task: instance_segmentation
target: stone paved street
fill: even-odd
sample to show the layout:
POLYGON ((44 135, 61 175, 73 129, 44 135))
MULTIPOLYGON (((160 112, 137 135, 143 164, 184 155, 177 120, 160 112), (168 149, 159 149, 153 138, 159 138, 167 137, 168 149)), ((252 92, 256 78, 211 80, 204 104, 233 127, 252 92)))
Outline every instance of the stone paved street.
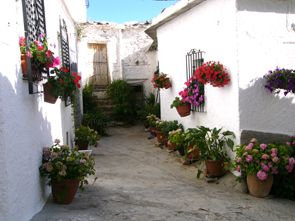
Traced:
POLYGON ((96 160, 96 174, 97 180, 93 184, 94 176, 89 179, 91 184, 87 186, 83 192, 79 191, 71 205, 61 205, 53 204, 51 198, 41 212, 33 217, 32 221, 100 221, 118 220, 153 221, 219 220, 229 221, 244 220, 250 221, 295 220, 295 202, 287 200, 270 198, 264 199, 255 198, 247 194, 241 193, 233 188, 230 183, 226 185, 221 180, 219 184, 213 183, 209 184, 202 180, 196 179, 196 168, 192 166, 183 166, 175 156, 155 146, 154 141, 146 139, 147 135, 141 126, 137 126, 129 128, 112 128, 110 132, 111 136, 102 138, 99 142, 99 146, 95 149, 93 154, 96 160))

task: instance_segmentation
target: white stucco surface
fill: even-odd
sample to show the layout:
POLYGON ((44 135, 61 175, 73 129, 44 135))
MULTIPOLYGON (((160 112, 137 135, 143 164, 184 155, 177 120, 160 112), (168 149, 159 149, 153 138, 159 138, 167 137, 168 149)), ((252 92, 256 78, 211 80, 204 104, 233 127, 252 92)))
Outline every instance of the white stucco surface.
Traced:
POLYGON ((156 70, 157 64, 156 52, 152 51, 147 51, 152 43, 152 39, 143 31, 149 26, 147 25, 138 23, 130 24, 113 24, 89 23, 82 26, 84 35, 79 44, 80 51, 79 58, 80 66, 83 71, 83 83, 85 84, 92 75, 93 71, 92 63, 93 57, 89 50, 87 48, 89 43, 93 43, 106 44, 107 49, 107 53, 109 73, 110 80, 120 79, 124 79, 132 83, 143 83, 145 92, 148 93, 152 90, 150 81, 153 73, 156 70))
MULTIPOLYGON (((30 95, 28 91, 28 82, 22 79, 22 75, 20 65, 20 55, 18 41, 20 36, 24 36, 23 29, 22 12, 21 1, 4 1, 0 10, 0 21, 3 31, 0 37, 0 44, 3 52, 0 56, 2 63, 0 67, 0 165, 1 168, 0 173, 0 221, 27 221, 36 213, 41 210, 48 197, 50 190, 39 176, 39 167, 41 163, 42 151, 42 147, 51 146, 54 139, 59 138, 65 144, 67 140, 66 135, 68 132, 69 138, 69 144, 73 134, 73 121, 70 106, 66 107, 59 99, 55 105, 43 102, 43 94, 38 94, 30 95)), ((55 43, 57 46, 59 27, 59 18, 64 18, 67 24, 70 37, 70 43, 71 51, 76 51, 74 22, 67 13, 65 6, 61 7, 56 6, 61 5, 61 1, 56 0, 54 1, 45 1, 45 8, 48 38, 49 43, 55 43)), ((59 55, 59 48, 54 48, 55 55, 59 55)), ((71 61, 77 61, 77 58, 72 58, 71 61)))
POLYGON ((237 63, 236 59, 237 53, 235 33, 236 29, 235 23, 236 17, 234 0, 229 0, 223 1, 214 0, 210 1, 206 1, 202 3, 183 14, 164 24, 157 29, 158 47, 158 54, 160 65, 160 71, 168 74, 172 79, 173 89, 161 90, 161 119, 170 120, 176 119, 183 123, 186 128, 201 125, 205 125, 211 127, 223 127, 228 130, 233 130, 237 135, 239 131, 238 92, 238 86, 237 63), (206 101, 206 113, 193 112, 190 116, 183 118, 179 117, 175 108, 170 110, 170 105, 174 99, 183 88, 186 80, 186 68, 185 57, 188 52, 195 48, 205 52, 204 55, 205 62, 210 60, 219 61, 227 67, 230 73, 231 79, 231 84, 223 88, 215 88, 206 85, 205 91, 206 101))

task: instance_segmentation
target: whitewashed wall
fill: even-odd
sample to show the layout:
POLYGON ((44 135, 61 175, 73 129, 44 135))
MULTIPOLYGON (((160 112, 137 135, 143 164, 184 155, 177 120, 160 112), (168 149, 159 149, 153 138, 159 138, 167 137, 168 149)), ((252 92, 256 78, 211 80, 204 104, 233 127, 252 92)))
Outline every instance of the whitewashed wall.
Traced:
POLYGON ((237 59, 236 24, 235 26, 236 16, 235 0, 211 0, 206 1, 168 22, 157 29, 158 47, 158 56, 160 64, 160 71, 168 74, 172 79, 173 88, 166 90, 161 90, 161 118, 167 120, 172 120, 176 119, 183 123, 186 128, 201 125, 212 127, 223 127, 228 130, 233 130, 238 136, 239 132, 238 88, 237 59), (227 67, 230 73, 231 79, 231 84, 223 88, 215 88, 206 85, 205 89, 206 97, 206 113, 193 112, 190 116, 183 118, 179 117, 176 109, 170 109, 170 105, 174 99, 183 88, 186 80, 186 70, 185 55, 193 48, 203 50, 205 62, 210 60, 219 61, 227 67))
POLYGON ((239 70, 239 95, 240 103, 239 107, 240 111, 240 123, 241 130, 251 130, 292 135, 295 131, 295 100, 294 95, 287 96, 281 95, 275 96, 268 92, 264 87, 263 75, 277 67, 295 69, 295 33, 291 26, 295 24, 295 0, 284 1, 274 0, 261 0, 255 1, 237 0, 237 7, 238 11, 237 16, 238 58, 239 70))
MULTIPOLYGON (((0 221, 24 221, 29 220, 36 213, 41 210, 48 197, 49 190, 40 178, 38 169, 41 162, 42 148, 46 146, 50 146, 55 138, 60 138, 65 144, 67 131, 71 135, 73 127, 73 121, 70 107, 66 107, 59 99, 55 105, 43 103, 43 94, 29 95, 28 90, 28 82, 23 80, 20 68, 20 55, 18 43, 19 36, 24 36, 23 29, 21 1, 4 1, 1 6, 0 13, 2 32, 0 36, 0 41, 1 49, 6 53, 1 53, 0 58, 2 62, 0 69, 0 165, 1 168, 0 173, 0 221)), ((60 1, 45 1, 45 6, 47 21, 47 31, 50 43, 57 43, 57 33, 59 30, 58 20, 60 16, 68 21, 69 32, 74 33, 74 24, 67 11, 56 5, 61 5, 60 1)), ((71 50, 75 52, 75 38, 71 35, 71 50)), ((55 54, 58 54, 58 48, 55 48, 55 54)))
POLYGON ((80 53, 79 56, 80 66, 83 73, 83 83, 85 84, 93 73, 92 68, 92 57, 87 48, 89 43, 99 43, 107 45, 108 63, 110 79, 112 80, 117 79, 125 79, 131 82, 140 82, 144 81, 144 86, 146 93, 151 92, 152 89, 150 81, 153 73, 156 69, 157 65, 156 52, 150 52, 148 50, 152 42, 151 38, 147 36, 143 31, 148 27, 143 24, 98 24, 92 23, 94 24, 86 24, 83 26, 83 36, 79 44, 79 49, 80 53))

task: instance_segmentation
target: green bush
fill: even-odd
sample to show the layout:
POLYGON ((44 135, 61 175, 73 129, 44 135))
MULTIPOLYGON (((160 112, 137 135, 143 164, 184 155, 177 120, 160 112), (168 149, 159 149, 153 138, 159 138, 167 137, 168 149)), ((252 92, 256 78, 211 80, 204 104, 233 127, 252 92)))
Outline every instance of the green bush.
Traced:
POLYGON ((107 88, 107 94, 112 101, 112 102, 114 106, 112 115, 114 119, 128 123, 133 123, 136 118, 136 108, 136 103, 132 87, 124 80, 114 80, 107 88))
POLYGON ((148 126, 147 116, 152 114, 158 117, 160 117, 160 104, 155 102, 155 95, 152 93, 150 93, 150 95, 146 97, 144 101, 144 105, 137 111, 137 115, 139 120, 144 123, 145 126, 148 126))
POLYGON ((96 106, 95 97, 93 95, 93 85, 89 84, 83 88, 83 109, 84 113, 96 111, 96 106))
POLYGON ((103 112, 98 109, 97 110, 92 112, 88 112, 83 115, 82 124, 91 128, 92 129, 96 130, 98 134, 102 135, 107 135, 106 130, 107 124, 109 120, 103 113, 103 112))

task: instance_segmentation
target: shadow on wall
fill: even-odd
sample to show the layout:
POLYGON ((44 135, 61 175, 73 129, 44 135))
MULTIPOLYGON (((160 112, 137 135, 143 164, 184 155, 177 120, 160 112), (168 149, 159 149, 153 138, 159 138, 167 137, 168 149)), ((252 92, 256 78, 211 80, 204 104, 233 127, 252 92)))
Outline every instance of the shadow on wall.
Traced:
POLYGON ((238 11, 246 11, 265 12, 272 12, 284 14, 286 13, 293 14, 295 13, 295 9, 294 5, 292 8, 292 3, 289 2, 291 1, 268 0, 251 0, 253 1, 245 0, 237 0, 237 7, 238 11))
POLYGON ((16 67, 16 77, 18 78, 13 87, 7 77, 0 72, 0 112, 1 116, 0 121, 0 136, 1 141, 0 156, 0 178, 0 195, 8 198, 4 201, 7 206, 3 208, 0 202, 0 213, 2 217, 7 217, 7 219, 19 220, 30 219, 30 216, 38 212, 46 201, 49 194, 44 181, 39 175, 39 167, 41 163, 42 155, 42 148, 46 146, 51 146, 53 141, 51 134, 51 124, 43 115, 43 110, 39 106, 39 99, 37 95, 29 95, 27 81, 22 81, 16 67), (15 202, 10 205, 9 202, 15 202))
POLYGON ((264 88, 265 80, 261 77, 249 87, 245 89, 240 89, 239 97, 240 123, 240 129, 242 132, 241 139, 241 143, 248 142, 254 135, 259 141, 259 137, 261 137, 261 142, 285 141, 289 137, 285 135, 291 135, 295 133, 295 99, 293 95, 284 97, 284 95, 281 96, 272 94, 268 90, 264 88))

